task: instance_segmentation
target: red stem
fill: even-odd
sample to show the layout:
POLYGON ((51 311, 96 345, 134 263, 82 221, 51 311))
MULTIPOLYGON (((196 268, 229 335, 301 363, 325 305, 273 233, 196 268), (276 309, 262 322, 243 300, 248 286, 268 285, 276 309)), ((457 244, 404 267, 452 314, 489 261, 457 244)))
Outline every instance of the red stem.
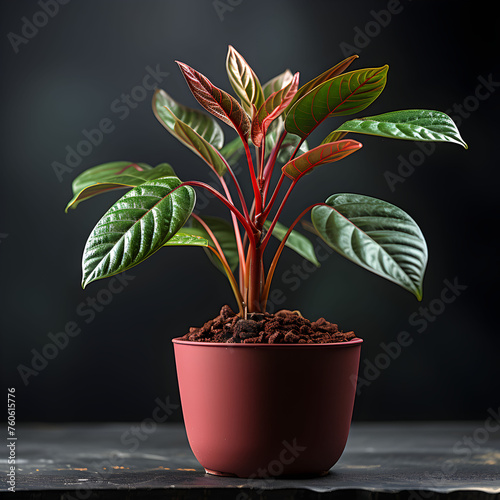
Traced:
MULTIPOLYGON (((231 167, 224 157, 217 151, 218 154, 224 163, 234 183, 240 200, 245 218, 246 218, 250 223, 251 219, 248 212, 248 208, 246 203, 239 183, 231 167)), ((221 179, 223 177, 219 176, 221 179)))
MULTIPOLYGON (((239 259, 239 278, 241 283, 243 276, 244 269, 241 263, 244 261, 244 248, 239 226, 238 221, 234 213, 231 212, 231 217, 235 234, 236 241, 239 259)), ((218 176, 220 181, 226 194, 226 196, 230 203, 233 203, 229 189, 225 181, 222 176, 218 176)), ((243 207, 247 214, 246 205, 243 199, 243 207)), ((248 221, 250 217, 246 217, 248 221)))
POLYGON ((262 201, 260 191, 256 177, 255 173, 255 169, 253 163, 250 150, 247 141, 242 138, 244 146, 250 173, 253 190, 256 203, 256 214, 260 214, 262 210, 262 201))
MULTIPOLYGON (((264 249, 271 236, 273 230, 280 216, 285 204, 295 185, 301 176, 295 178, 286 193, 284 197, 268 231, 264 239, 261 244, 264 249)), ((266 217, 271 209, 276 197, 284 176, 283 172, 279 181, 272 198, 265 211, 266 217)), ((297 145, 289 161, 293 159, 305 139, 303 137, 297 145)))
POLYGON ((249 283, 247 305, 249 312, 262 312, 262 302, 261 304, 263 285, 263 266, 262 257, 263 247, 253 245, 249 248, 250 256, 249 283))
POLYGON ((220 259, 223 260, 227 267, 229 267, 226 257, 218 240, 210 228, 202 218, 197 215, 193 213, 191 215, 194 219, 198 221, 201 226, 203 227, 209 236, 213 241, 216 248, 220 255, 220 259))
POLYGON ((223 196, 216 190, 208 184, 198 181, 185 181, 172 191, 183 186, 190 186, 199 187, 203 188, 207 190, 222 202, 238 219, 241 222, 249 236, 251 242, 255 245, 255 239, 254 235, 253 230, 249 223, 245 218, 234 205, 228 199, 223 196))
MULTIPOLYGON (((272 279, 279 259, 287 240, 293 229, 300 219, 309 211, 316 206, 327 205, 324 203, 317 203, 310 206, 303 211, 292 223, 280 244, 276 252, 272 262, 269 269, 266 281, 263 288, 262 299, 262 304, 265 309, 272 279)), ((268 233, 271 234, 272 230, 268 233)))
POLYGON ((264 211, 264 220, 265 220, 270 212, 274 203, 276 199, 282 184, 285 177, 283 173, 282 173, 278 182, 274 190, 273 196, 272 197, 264 211))
POLYGON ((265 182, 264 191, 264 202, 267 197, 269 187, 277 157, 282 144, 287 134, 284 130, 279 139, 273 147, 269 158, 264 169, 264 178, 265 182))
POLYGON ((265 237, 264 238, 261 244, 262 247, 265 248, 271 236, 273 230, 280 216, 285 204, 293 189, 298 179, 295 179, 289 187, 284 197, 270 226, 265 237))

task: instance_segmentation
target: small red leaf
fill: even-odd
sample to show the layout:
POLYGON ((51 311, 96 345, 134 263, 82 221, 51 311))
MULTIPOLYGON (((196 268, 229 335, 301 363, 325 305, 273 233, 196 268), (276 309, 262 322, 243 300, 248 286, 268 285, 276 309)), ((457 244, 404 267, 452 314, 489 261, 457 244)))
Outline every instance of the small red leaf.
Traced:
POLYGON ((270 95, 256 113, 254 109, 251 135, 253 143, 260 148, 263 139, 271 122, 280 116, 285 110, 294 97, 298 89, 299 77, 298 71, 286 86, 270 95))
POLYGON ((236 130, 242 137, 247 138, 250 131, 250 121, 247 115, 243 109, 235 99, 231 95, 215 86, 203 75, 184 63, 177 61, 180 68, 192 93, 199 103, 209 112, 236 130))
POLYGON ((286 176, 295 181, 316 167, 322 164, 334 162, 340 160, 361 148, 362 144, 353 140, 344 140, 340 141, 324 144, 312 149, 306 153, 290 161, 282 167, 282 171, 286 176))

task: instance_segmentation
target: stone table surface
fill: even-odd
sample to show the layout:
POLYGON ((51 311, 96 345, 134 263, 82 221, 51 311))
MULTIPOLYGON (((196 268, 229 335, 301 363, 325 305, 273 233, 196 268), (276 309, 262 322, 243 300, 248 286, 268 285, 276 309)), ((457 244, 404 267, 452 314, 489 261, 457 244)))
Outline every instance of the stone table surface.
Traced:
POLYGON ((0 497, 39 499, 182 499, 306 499, 353 498, 360 499, 409 498, 415 500, 446 497, 460 499, 479 498, 500 500, 500 422, 492 417, 483 422, 398 423, 354 423, 342 458, 325 477, 306 479, 245 479, 216 477, 205 474, 189 448, 184 428, 181 424, 166 424, 149 427, 127 423, 83 424, 41 424, 19 425, 17 429, 15 495, 8 491, 7 461, 9 449, 3 445, 4 453, 0 458, 0 497))

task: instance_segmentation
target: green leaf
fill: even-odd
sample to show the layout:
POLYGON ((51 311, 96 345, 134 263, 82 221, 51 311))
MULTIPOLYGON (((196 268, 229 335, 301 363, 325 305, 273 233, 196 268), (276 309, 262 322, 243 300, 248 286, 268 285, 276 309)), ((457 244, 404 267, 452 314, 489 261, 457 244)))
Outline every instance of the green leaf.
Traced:
POLYGON ((293 75, 289 69, 273 78, 263 85, 263 90, 264 98, 266 99, 272 94, 282 89, 290 83, 293 79, 293 75))
POLYGON ((182 181, 175 177, 165 177, 160 179, 149 181, 129 191, 110 208, 93 229, 85 246, 82 262, 83 275, 82 286, 87 286, 90 282, 117 274, 138 264, 153 254, 181 229, 193 210, 195 199, 195 193, 192 187, 186 186, 179 187, 182 181))
POLYGON ((175 123, 173 128, 173 132, 176 138, 177 138, 210 166, 214 170, 217 175, 223 176, 227 169, 227 168, 220 154, 215 147, 203 138, 188 125, 175 116, 167 107, 165 107, 166 113, 170 113, 171 116, 175 123))
POLYGON ((340 254, 361 266, 399 285, 414 294, 420 301, 422 297, 422 284, 427 262, 427 246, 421 231, 413 219, 401 209, 387 202, 363 195, 353 194, 335 194, 326 200, 326 205, 314 206, 311 216, 314 226, 325 242, 340 254))
POLYGON ((235 165, 244 153, 244 145, 240 137, 238 135, 237 137, 225 145, 220 151, 221 154, 231 166, 235 165))
POLYGON ((188 125, 204 139, 218 149, 222 148, 224 141, 224 133, 218 122, 211 116, 203 112, 190 108, 179 103, 163 90, 157 89, 154 94, 152 102, 153 112, 160 123, 171 133, 176 137, 175 128, 175 121, 172 114, 184 123, 188 125), (166 108, 171 111, 169 113, 166 108))
POLYGON ((212 114, 233 128, 243 137, 247 138, 249 134, 251 124, 248 116, 241 106, 230 94, 215 86, 203 75, 184 63, 177 61, 180 68, 193 95, 202 106, 212 114))
POLYGON ((382 114, 374 116, 350 120, 341 125, 335 132, 352 132, 398 139, 417 141, 428 141, 451 142, 462 145, 467 149, 467 145, 463 140, 453 120, 446 114, 442 112, 430 110, 402 110, 382 114))
MULTIPOLYGON (((278 155, 278 160, 282 163, 287 163, 290 159, 301 139, 297 136, 293 134, 287 134, 283 142, 278 155)), ((297 153, 301 155, 309 151, 309 149, 307 141, 303 141, 297 153)))
POLYGON ((344 138, 347 134, 347 132, 332 131, 323 141, 322 141, 320 145, 338 141, 344 138))
POLYGON ((314 129, 328 117, 346 115, 361 111, 367 107, 380 95, 386 84, 388 66, 386 65, 380 68, 363 69, 339 75, 315 87, 293 104, 286 117, 285 124, 286 130, 303 138, 307 137, 314 129))
POLYGON ((185 233, 182 229, 181 231, 177 233, 169 240, 163 246, 199 246, 206 247, 210 244, 207 239, 200 236, 185 233))
POLYGON ((283 166, 282 170, 285 175, 293 180, 297 180, 301 177, 309 172, 316 167, 323 164, 338 161, 358 150, 362 147, 361 143, 351 140, 344 140, 322 145, 321 145, 290 161, 283 166))
POLYGON ((230 83, 238 97, 240 97, 243 109, 250 115, 252 115, 254 105, 258 108, 264 103, 264 97, 261 85, 258 78, 252 69, 243 57, 229 44, 226 62, 226 68, 230 83))
MULTIPOLYGON (((205 216, 201 218, 208 226, 219 243, 231 270, 234 271, 239 263, 239 258, 236 240, 232 224, 222 218, 210 216, 205 216)), ((215 244, 209 234, 197 220, 192 218, 192 228, 185 229, 186 232, 191 232, 191 229, 195 230, 201 236, 207 239, 210 245, 215 248, 215 244)), ((207 254, 216 267, 224 274, 226 273, 219 259, 214 257, 213 252, 207 252, 207 254)))
MULTIPOLYGON (((313 245, 309 239, 295 230, 292 230, 285 243, 285 246, 292 249, 304 258, 319 268, 320 264, 316 257, 313 245)), ((277 222, 273 230, 272 236, 277 238, 281 242, 286 234, 289 228, 279 222, 277 222)), ((272 224, 267 219, 264 223, 264 227, 268 230, 272 224)))
MULTIPOLYGON (((272 122, 268 129, 266 136, 266 148, 265 152, 266 158, 269 156, 274 145, 278 140, 284 130, 284 121, 281 116, 272 122)), ((277 158, 279 162, 283 164, 289 161, 294 151, 301 139, 299 136, 292 134, 287 134, 280 148, 277 158)), ((299 149, 298 154, 303 154, 309 150, 307 141, 303 141, 299 149)))
POLYGON ((323 73, 317 77, 300 87, 296 95, 290 104, 290 107, 302 97, 310 91, 318 86, 323 83, 343 73, 350 65, 353 61, 359 57, 358 55, 354 55, 345 59, 323 73))
POLYGON ((69 208, 75 209, 79 203, 96 195, 113 190, 137 186, 149 180, 170 176, 175 176, 173 169, 169 164, 165 163, 157 165, 154 169, 150 166, 144 163, 118 162, 112 162, 90 168, 78 176, 73 182, 72 186, 74 195, 68 204, 65 210, 67 212, 69 208))

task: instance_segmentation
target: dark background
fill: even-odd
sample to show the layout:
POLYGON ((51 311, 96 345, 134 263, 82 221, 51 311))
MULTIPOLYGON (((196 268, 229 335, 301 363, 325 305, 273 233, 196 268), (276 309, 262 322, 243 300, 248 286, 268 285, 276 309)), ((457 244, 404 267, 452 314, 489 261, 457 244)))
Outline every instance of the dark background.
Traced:
MULTIPOLYGON (((422 155, 413 143, 358 135, 365 148, 340 164, 323 166, 301 183, 293 194, 283 220, 288 224, 301 209, 336 192, 357 192, 385 199, 413 215, 427 237, 430 255, 422 304, 406 291, 332 254, 317 272, 306 271, 296 291, 286 278, 304 263, 294 252, 285 251, 273 285, 287 298, 280 307, 299 309, 311 320, 323 316, 365 339, 360 372, 363 381, 353 415, 356 420, 405 419, 485 419, 499 405, 498 264, 498 159, 495 152, 499 95, 494 85, 478 99, 475 94, 481 78, 500 81, 493 13, 468 2, 400 0, 398 13, 375 24, 373 13, 395 6, 397 2, 223 0, 217 4, 211 1, 74 0, 58 8, 58 12, 14 50, 12 33, 21 37, 25 19, 44 24, 37 1, 1 2, 1 127, 0 272, 3 387, 16 387, 18 420, 28 421, 140 420, 151 416, 157 397, 179 403, 171 339, 214 316, 225 302, 234 305, 226 279, 210 265, 200 249, 165 249, 127 273, 131 278, 121 294, 108 293, 109 280, 92 283, 85 291, 80 288, 80 260, 86 238, 98 219, 121 194, 107 194, 84 203, 67 215, 63 210, 71 195, 71 180, 88 167, 114 160, 172 164, 180 178, 210 180, 209 169, 157 123, 150 108, 151 90, 126 111, 117 112, 115 101, 141 83, 149 66, 169 73, 159 85, 181 102, 197 107, 173 60, 178 59, 201 71, 220 87, 231 90, 224 70, 227 45, 232 44, 246 59, 264 82, 287 68, 300 72, 303 84, 345 57, 341 44, 358 45, 359 60, 351 68, 391 65, 386 90, 364 116, 407 107, 446 110, 453 115, 470 150, 439 142, 431 155, 422 155), (73 148, 106 117, 115 127, 73 170, 56 177, 53 162, 65 163, 67 145, 73 148), (75 322, 81 331, 45 366, 35 362, 36 371, 20 376, 20 365, 32 369, 33 355, 47 350, 50 338, 75 322), (417 160, 414 171, 391 189, 383 173, 396 172, 403 158, 417 160), (392 361, 380 353, 405 330, 413 341, 392 361), (447 280, 466 286, 454 302, 444 306, 438 301, 447 280), (112 298, 92 319, 84 302, 97 297, 112 298), (410 317, 431 303, 437 315, 413 325, 410 317)), ((339 123, 333 119, 312 137, 314 146, 339 123)), ((224 213, 214 200, 203 213, 224 213)), ((224 126, 227 139, 234 135, 224 126)))

